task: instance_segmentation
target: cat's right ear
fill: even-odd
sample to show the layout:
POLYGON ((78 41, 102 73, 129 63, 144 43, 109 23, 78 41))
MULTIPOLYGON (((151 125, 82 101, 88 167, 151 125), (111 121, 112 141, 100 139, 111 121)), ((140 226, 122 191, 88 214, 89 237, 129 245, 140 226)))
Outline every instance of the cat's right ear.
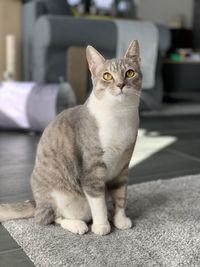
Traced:
POLYGON ((140 48, 138 40, 133 40, 135 41, 132 41, 128 48, 126 53, 124 57, 125 58, 126 58, 133 61, 137 61, 139 63, 141 62, 140 53, 140 48))
POLYGON ((93 74, 95 74, 97 67, 104 63, 105 62, 105 58, 93 47, 91 46, 87 46, 86 51, 86 56, 88 63, 90 71, 93 74))

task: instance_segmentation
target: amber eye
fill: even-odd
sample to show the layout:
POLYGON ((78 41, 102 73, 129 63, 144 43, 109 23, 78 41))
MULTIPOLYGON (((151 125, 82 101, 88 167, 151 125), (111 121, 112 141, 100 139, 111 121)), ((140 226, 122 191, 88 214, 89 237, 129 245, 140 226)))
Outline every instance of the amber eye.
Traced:
POLYGON ((103 76, 104 80, 111 81, 109 80, 113 80, 113 76, 108 72, 104 73, 103 76))
POLYGON ((134 71, 130 69, 130 71, 129 69, 126 73, 126 77, 128 78, 132 78, 135 74, 135 72, 134 71))

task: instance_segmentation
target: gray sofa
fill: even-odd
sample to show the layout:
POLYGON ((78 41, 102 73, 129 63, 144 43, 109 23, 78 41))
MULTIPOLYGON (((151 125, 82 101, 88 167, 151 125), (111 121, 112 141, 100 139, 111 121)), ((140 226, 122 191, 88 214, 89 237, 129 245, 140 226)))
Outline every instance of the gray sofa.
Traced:
MULTIPOLYGON (((95 47, 107 57, 115 57, 116 55, 118 30, 113 20, 102 20, 78 18, 69 16, 70 11, 65 10, 65 16, 63 13, 63 6, 59 14, 58 9, 54 15, 52 9, 48 14, 48 1, 39 0, 37 1, 33 1, 24 5, 24 20, 23 24, 24 30, 24 43, 25 53, 24 60, 25 80, 30 80, 42 83, 57 83, 61 76, 64 80, 68 80, 67 73, 67 67, 68 48, 75 46, 85 46, 89 44, 95 47), (34 14, 31 19, 31 23, 30 24, 29 17, 34 14)), ((143 89, 141 104, 141 110, 157 109, 161 108, 163 89, 161 71, 161 67, 162 55, 168 50, 170 43, 170 35, 169 31, 165 26, 157 25, 159 36, 159 44, 157 61, 155 75, 155 85, 149 90, 143 89)), ((91 89, 90 79, 88 79, 88 91, 92 90, 91 89)))
POLYGON ((46 15, 72 15, 71 11, 69 6, 67 5, 66 0, 57 0, 59 1, 51 0, 30 0, 24 3, 22 10, 22 34, 23 56, 23 79, 26 81, 33 81, 32 72, 33 71, 32 64, 33 59, 32 56, 32 44, 34 37, 35 28, 35 24, 37 21, 39 17, 46 15))

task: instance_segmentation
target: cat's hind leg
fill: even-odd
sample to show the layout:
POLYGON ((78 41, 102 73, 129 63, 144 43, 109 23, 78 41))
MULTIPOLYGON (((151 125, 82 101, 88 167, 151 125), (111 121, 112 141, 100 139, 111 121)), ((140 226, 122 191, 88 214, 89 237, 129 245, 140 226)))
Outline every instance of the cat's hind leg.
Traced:
POLYGON ((43 225, 47 225, 52 223, 55 221, 56 215, 55 217, 55 212, 51 204, 45 203, 37 203, 34 216, 36 222, 43 225))
POLYGON ((84 234, 87 232, 88 232, 88 227, 86 223, 84 221, 75 219, 67 219, 59 217, 55 221, 56 223, 61 225, 62 228, 66 229, 71 232, 75 234, 83 235, 84 234))
POLYGON ((79 196, 65 193, 57 191, 54 191, 52 194, 54 200, 57 207, 57 214, 61 217, 59 217, 54 221, 59 224, 65 229, 73 233, 82 235, 83 234, 87 232, 88 232, 88 227, 86 223, 92 220, 90 208, 86 198, 83 196, 79 196))

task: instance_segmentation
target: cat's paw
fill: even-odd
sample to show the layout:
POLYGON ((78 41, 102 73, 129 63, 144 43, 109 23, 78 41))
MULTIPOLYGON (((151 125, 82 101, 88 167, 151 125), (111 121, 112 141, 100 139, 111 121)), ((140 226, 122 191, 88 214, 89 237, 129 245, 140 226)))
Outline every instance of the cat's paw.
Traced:
POLYGON ((84 234, 87 232, 88 232, 88 228, 87 224, 83 221, 79 220, 73 220, 63 219, 61 220, 57 220, 56 222, 60 224, 62 228, 66 229, 71 232, 75 234, 83 235, 84 234))
POLYGON ((107 224, 93 224, 92 227, 92 232, 96 233, 94 234, 102 235, 106 235, 110 233, 111 231, 111 227, 109 222, 105 223, 107 224))
POLYGON ((55 223, 57 224, 61 224, 61 223, 63 219, 62 217, 59 217, 55 219, 55 223))
POLYGON ((132 227, 132 222, 130 218, 125 216, 119 216, 115 215, 114 218, 113 223, 115 227, 122 230, 129 229, 132 227))

